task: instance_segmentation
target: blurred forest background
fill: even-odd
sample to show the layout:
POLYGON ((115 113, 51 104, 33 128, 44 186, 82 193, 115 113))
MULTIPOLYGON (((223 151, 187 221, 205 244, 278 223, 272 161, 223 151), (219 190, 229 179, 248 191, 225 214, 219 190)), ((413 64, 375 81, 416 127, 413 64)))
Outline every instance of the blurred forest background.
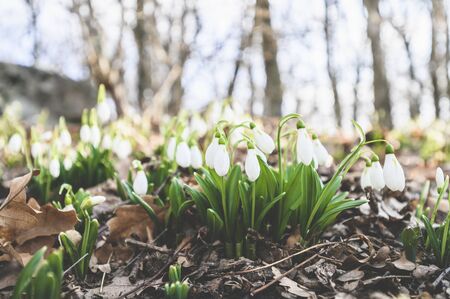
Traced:
POLYGON ((297 0, 255 0, 251 1, 231 0, 17 0, 0 2, 0 96, 2 105, 13 100, 22 100, 28 116, 44 108, 73 120, 77 120, 83 107, 95 105, 96 85, 105 84, 120 113, 148 110, 155 115, 177 114, 181 107, 199 112, 211 102, 230 98, 248 112, 269 117, 298 111, 321 130, 332 130, 338 126, 348 129, 351 119, 357 119, 367 127, 370 123, 387 128, 404 126, 412 118, 427 126, 437 117, 447 122, 450 118, 450 79, 449 2, 442 0, 323 0, 319 1, 297 0))

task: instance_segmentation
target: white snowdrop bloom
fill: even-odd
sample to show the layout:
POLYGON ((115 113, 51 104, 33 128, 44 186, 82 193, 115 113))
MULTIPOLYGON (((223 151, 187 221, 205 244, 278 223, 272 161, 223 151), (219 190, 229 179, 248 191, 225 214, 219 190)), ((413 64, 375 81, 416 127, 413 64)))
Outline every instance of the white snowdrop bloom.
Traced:
POLYGON ((192 131, 196 132, 198 137, 203 137, 207 132, 207 125, 206 123, 200 116, 194 115, 191 120, 190 123, 190 127, 192 130, 192 131))
POLYGON ((370 179, 370 171, 371 165, 369 162, 369 166, 367 163, 363 171, 360 180, 361 188, 364 190, 369 187, 372 187, 370 179))
POLYGON ((369 170, 371 184, 374 189, 379 190, 383 189, 385 186, 384 176, 382 167, 379 161, 378 157, 374 158, 372 158, 372 165, 369 170))
POLYGON ((184 127, 183 133, 182 131, 181 137, 183 140, 187 140, 191 132, 189 128, 187 126, 185 129, 184 127))
POLYGON ((250 181, 253 182, 259 177, 261 169, 260 168, 259 162, 257 156, 257 154, 254 148, 249 148, 247 152, 247 156, 246 157, 244 166, 245 172, 247 175, 250 181))
POLYGON ((99 196, 93 196, 90 198, 91 202, 92 207, 93 206, 98 205, 106 201, 106 198, 103 196, 97 195, 99 196))
POLYGON ((22 147, 22 136, 18 133, 14 133, 10 138, 7 146, 9 151, 13 153, 18 153, 21 151, 22 147))
POLYGON ((214 168, 214 159, 219 143, 219 138, 215 137, 213 139, 207 148, 205 155, 205 160, 208 167, 213 168, 214 168))
POLYGON ((105 101, 108 105, 110 113, 110 119, 111 121, 116 120, 118 116, 117 112, 117 108, 115 102, 112 98, 108 97, 105 101))
POLYGON ((72 158, 68 157, 65 157, 63 161, 63 165, 65 170, 67 171, 71 169, 73 165, 73 161, 72 158))
POLYGON ((144 171, 142 170, 137 171, 137 172, 133 182, 133 190, 139 195, 144 195, 147 193, 148 185, 148 181, 144 171))
POLYGON ((226 149, 226 146, 223 144, 219 144, 217 147, 214 157, 214 168, 216 172, 219 176, 225 176, 228 172, 230 165, 230 158, 226 149))
POLYGON ((49 166, 49 171, 52 177, 57 178, 59 177, 60 173, 60 163, 58 159, 56 158, 54 158, 50 161, 49 166))
POLYGON ((72 141, 71 135, 67 129, 60 131, 59 141, 60 143, 63 147, 69 147, 71 145, 72 141))
POLYGON ((167 149, 167 156, 170 161, 173 161, 175 158, 177 144, 176 143, 176 139, 175 137, 171 137, 168 142, 167 149))
POLYGON ((102 144, 101 144, 104 149, 109 149, 107 150, 111 149, 112 143, 113 143, 110 135, 109 134, 105 134, 102 139, 102 144))
POLYGON ((386 185, 390 190, 395 191, 403 191, 405 187, 405 176, 402 167, 398 161, 396 157, 393 152, 386 153, 384 166, 383 168, 384 180, 386 185))
POLYGON ((313 168, 317 170, 319 165, 318 160, 315 154, 316 153, 313 153, 312 162, 312 166, 315 167, 313 168))
POLYGON ((439 167, 436 170, 436 177, 435 175, 436 183, 438 188, 442 188, 443 187, 445 182, 445 178, 443 170, 439 167))
POLYGON ((90 127, 86 124, 83 124, 80 129, 80 137, 81 141, 85 143, 89 143, 91 138, 91 131, 90 127))
POLYGON ((233 130, 232 131, 229 137, 230 144, 234 145, 243 139, 243 129, 242 127, 238 127, 233 130))
POLYGON ((91 144, 95 147, 98 147, 100 143, 101 139, 101 133, 99 127, 95 125, 90 128, 90 135, 91 133, 90 140, 91 144))
POLYGON ((102 124, 107 123, 110 119, 111 115, 110 106, 105 100, 97 104, 97 108, 96 109, 98 118, 102 124))
POLYGON ((115 152, 117 156, 121 159, 124 159, 128 157, 131 153, 132 149, 131 144, 128 140, 124 139, 120 139, 117 143, 117 147, 115 147, 115 152))
POLYGON ((313 154, 314 152, 313 147, 313 143, 305 127, 299 127, 298 130, 296 147, 297 161, 306 165, 310 165, 313 160, 313 154))
POLYGON ((44 147, 42 143, 40 142, 36 142, 31 145, 31 154, 34 159, 36 159, 43 153, 44 149, 44 147))
POLYGON ((176 149, 176 161, 179 166, 185 168, 189 167, 191 163, 191 159, 190 150, 188 144, 184 141, 183 141, 179 143, 176 149))
POLYGON ((316 136, 313 136, 317 138, 313 138, 313 148, 314 156, 316 157, 318 165, 326 165, 327 162, 329 158, 329 153, 320 141, 316 136))
POLYGON ((257 156, 259 156, 266 164, 267 162, 267 158, 265 154, 259 149, 258 148, 254 148, 255 151, 257 156))
POLYGON ((254 134, 254 136, 255 142, 257 147, 266 154, 271 154, 275 148, 275 144, 271 136, 255 127, 252 130, 254 134))
POLYGON ((41 136, 41 140, 47 142, 51 140, 53 136, 53 132, 51 131, 45 131, 41 136))
POLYGON ((191 166, 195 169, 198 169, 202 167, 203 161, 202 154, 200 150, 197 145, 193 145, 190 149, 191 166))

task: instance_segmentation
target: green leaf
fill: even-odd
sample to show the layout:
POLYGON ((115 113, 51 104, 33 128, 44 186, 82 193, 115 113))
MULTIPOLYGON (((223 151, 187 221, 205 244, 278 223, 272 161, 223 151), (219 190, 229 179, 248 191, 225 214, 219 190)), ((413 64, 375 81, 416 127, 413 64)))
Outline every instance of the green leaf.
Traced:
POLYGON ((226 191, 227 201, 228 207, 224 207, 228 209, 228 220, 227 222, 230 227, 229 230, 231 232, 235 230, 239 208, 239 189, 238 184, 242 177, 242 173, 240 165, 234 165, 231 170, 228 178, 225 184, 226 186, 226 191))
POLYGON ((209 208, 208 210, 207 208, 207 225, 212 234, 213 238, 215 238, 221 233, 224 226, 224 223, 222 219, 218 213, 213 210, 214 209, 209 208))
POLYGON ((37 251, 30 260, 20 273, 18 278, 13 292, 12 299, 18 299, 22 297, 22 294, 30 284, 32 277, 43 258, 45 251, 46 253, 47 247, 45 246, 37 251))
POLYGON ((260 230, 262 222, 267 214, 275 205, 278 201, 279 201, 284 197, 286 193, 284 191, 283 193, 279 195, 267 205, 263 208, 263 209, 259 214, 256 220, 255 227, 256 230, 260 230))

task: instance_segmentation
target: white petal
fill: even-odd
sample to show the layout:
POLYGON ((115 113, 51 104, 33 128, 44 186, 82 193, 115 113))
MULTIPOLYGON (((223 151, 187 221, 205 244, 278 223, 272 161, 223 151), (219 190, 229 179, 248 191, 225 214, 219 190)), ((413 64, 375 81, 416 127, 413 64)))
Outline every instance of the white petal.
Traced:
POLYGON ((383 172, 383 170, 379 161, 375 161, 377 162, 372 162, 372 166, 371 166, 369 171, 370 175, 370 180, 373 188, 377 190, 380 190, 384 188, 385 184, 383 172))
POLYGON ((443 171, 439 166, 436 170, 436 183, 438 188, 444 187, 443 186, 445 182, 445 179, 443 171))
POLYGON ((133 184, 133 190, 139 195, 144 195, 147 193, 148 185, 148 181, 144 171, 143 170, 139 170, 141 171, 138 171, 134 179, 133 184))
POLYGON ((175 157, 176 149, 176 139, 175 137, 171 137, 168 142, 167 151, 167 156, 170 161, 173 161, 175 157))
POLYGON ((183 141, 177 146, 176 151, 176 161, 178 165, 184 168, 186 168, 190 166, 191 162, 191 158, 190 151, 189 147, 186 142, 183 141))
POLYGON ((43 151, 43 147, 41 143, 40 142, 36 142, 31 145, 31 153, 32 157, 36 159, 37 158, 41 155, 43 151))
POLYGON ((203 162, 202 158, 202 154, 198 146, 194 145, 195 146, 192 146, 190 150, 191 160, 191 166, 195 169, 202 167, 203 162))
POLYGON ((111 136, 108 134, 107 134, 103 136, 102 143, 102 147, 105 149, 111 149, 112 143, 111 136))
POLYGON ((275 145, 273 139, 266 133, 256 128, 253 129, 254 134, 255 142, 258 148, 262 151, 267 154, 271 154, 275 148, 275 145))
POLYGON ((361 185, 361 187, 364 191, 366 187, 372 187, 370 179, 370 168, 366 167, 365 167, 362 173, 360 181, 361 185))
POLYGON ((100 204, 104 202, 105 202, 106 198, 104 196, 100 196, 101 195, 97 196, 92 196, 91 198, 91 202, 93 206, 96 205, 100 204))
POLYGON ((216 172, 219 176, 225 176, 228 172, 230 165, 230 158, 226 150, 226 149, 225 145, 221 144, 217 146, 217 148, 216 153, 214 157, 214 168, 216 172))
POLYGON ((100 143, 101 139, 101 134, 100 130, 98 126, 93 126, 92 128, 91 126, 90 132, 91 136, 90 137, 90 141, 93 146, 97 148, 100 143))
POLYGON ((255 149, 249 149, 247 155, 245 162, 244 169, 245 167, 245 172, 247 175, 250 181, 254 182, 259 176, 260 174, 260 167, 259 163, 255 149))
POLYGON ((60 173, 60 164, 58 159, 52 159, 50 162, 49 167, 49 171, 52 176, 52 177, 56 178, 59 177, 60 173))
POLYGON ((254 149, 257 155, 266 163, 267 163, 267 158, 265 154, 260 150, 257 148, 254 149))
POLYGON ((385 163, 383 169, 384 178, 386 185, 390 190, 395 191, 403 191, 405 186, 405 178, 403 170, 400 164, 396 158, 394 154, 387 154, 385 158, 385 163))
POLYGON ((312 162, 313 156, 313 146, 312 141, 307 132, 305 128, 301 128, 297 130, 299 131, 298 132, 296 149, 297 153, 297 161, 306 164, 304 165, 308 165, 312 162))
POLYGON ((313 145, 314 153, 317 159, 318 164, 320 165, 324 165, 327 163, 329 155, 328 151, 326 149, 320 141, 319 139, 315 139, 314 141, 313 139, 313 145))
POLYGON ((71 145, 72 141, 70 133, 66 130, 62 130, 64 131, 61 131, 59 141, 60 139, 61 144, 65 147, 67 147, 71 145))
POLYGON ((105 101, 100 102, 102 103, 98 103, 97 108, 97 114, 99 119, 101 123, 107 123, 111 116, 110 105, 105 101))
POLYGON ((8 150, 12 152, 13 153, 19 153, 21 149, 22 145, 22 138, 20 134, 16 133, 14 134, 13 134, 9 140, 8 145, 8 150))
POLYGON ((87 125, 82 125, 81 129, 80 130, 80 138, 82 142, 86 143, 90 142, 91 134, 90 127, 87 125))
POLYGON ((63 165, 65 170, 67 171, 71 169, 73 165, 73 162, 71 158, 70 157, 66 157, 63 161, 63 165))
POLYGON ((207 166, 208 166, 211 168, 215 167, 214 166, 214 159, 218 146, 219 139, 215 137, 214 137, 212 141, 208 147, 205 154, 205 158, 207 166))

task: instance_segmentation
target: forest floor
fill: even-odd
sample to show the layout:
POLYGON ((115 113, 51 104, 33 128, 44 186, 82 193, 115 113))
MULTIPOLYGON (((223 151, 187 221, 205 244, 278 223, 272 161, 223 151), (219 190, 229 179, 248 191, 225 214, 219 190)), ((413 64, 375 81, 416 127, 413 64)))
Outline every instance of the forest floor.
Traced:
MULTIPOLYGON (((185 222, 190 224, 184 228, 184 236, 178 246, 174 246, 174 238, 166 231, 155 232, 153 225, 142 208, 122 201, 118 195, 115 183, 111 180, 89 189, 92 195, 105 195, 107 201, 94 208, 93 215, 101 222, 96 249, 90 264, 91 271, 84 282, 80 283, 70 271, 64 276, 63 296, 73 298, 163 298, 168 267, 176 262, 182 265, 182 273, 191 286, 189 298, 295 298, 299 297, 324 298, 391 298, 395 297, 446 298, 450 296, 450 268, 445 269, 437 267, 423 249, 419 247, 416 263, 408 261, 404 256, 400 235, 403 229, 414 220, 414 213, 422 186, 420 179, 408 180, 406 190, 402 192, 364 192, 359 185, 360 168, 348 173, 340 191, 348 191, 352 198, 366 197, 370 204, 343 213, 338 219, 321 237, 318 243, 307 246, 298 245, 298 233, 292 231, 280 242, 276 243, 266 236, 254 234, 257 244, 257 259, 226 259, 221 242, 209 244, 204 238, 206 228, 199 225, 193 210, 188 211, 185 222)), ((0 297, 8 298, 11 294, 11 286, 20 268, 15 262, 2 262, 0 267, 0 297)), ((413 162, 404 169, 409 177, 433 178, 434 169, 419 167, 413 162)), ((319 173, 325 181, 332 175, 330 169, 320 169, 319 173)), ((184 182, 194 183, 192 177, 184 175, 184 182)))

